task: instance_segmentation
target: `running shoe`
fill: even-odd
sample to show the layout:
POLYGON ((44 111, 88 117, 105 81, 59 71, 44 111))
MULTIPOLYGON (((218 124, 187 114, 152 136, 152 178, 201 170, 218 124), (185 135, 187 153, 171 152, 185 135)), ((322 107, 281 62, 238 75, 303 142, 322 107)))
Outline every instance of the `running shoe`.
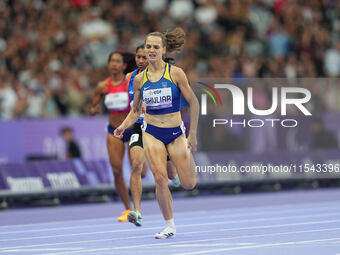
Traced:
POLYGON ((176 228, 174 227, 167 226, 163 231, 155 234, 154 237, 157 239, 165 239, 173 237, 177 236, 176 235, 176 228))
POLYGON ((130 211, 131 213, 131 210, 129 209, 127 210, 123 212, 122 212, 121 216, 120 216, 116 219, 120 222, 127 222, 128 221, 127 216, 130 211))
POLYGON ((181 184, 180 181, 178 174, 176 174, 175 178, 171 179, 170 180, 173 186, 177 188, 178 186, 179 188, 181 184))
POLYGON ((139 211, 132 211, 128 213, 127 217, 129 222, 134 224, 136 226, 140 227, 142 224, 142 217, 139 211))

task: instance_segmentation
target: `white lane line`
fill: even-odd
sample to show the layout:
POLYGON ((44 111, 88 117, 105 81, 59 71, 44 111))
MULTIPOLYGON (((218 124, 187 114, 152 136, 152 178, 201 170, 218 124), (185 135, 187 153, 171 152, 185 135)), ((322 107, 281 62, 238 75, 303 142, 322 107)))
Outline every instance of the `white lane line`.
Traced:
MULTIPOLYGON (((249 230, 254 229, 256 230, 261 229, 276 228, 292 226, 310 225, 326 223, 324 222, 309 222, 309 223, 289 224, 268 225, 266 226, 257 226, 245 228, 228 228, 216 230, 207 231, 203 231, 189 232, 181 233, 181 235, 190 235, 190 236, 194 234, 209 233, 207 232, 213 233, 225 231, 242 230, 249 230)), ((312 230, 307 230, 309 231, 301 231, 289 232, 292 233, 298 233, 298 232, 302 233, 306 233, 313 232, 312 230)), ((256 235, 257 236, 267 236, 276 235, 272 233, 271 233, 270 234, 256 235)), ((134 239, 134 237, 129 237, 125 238, 119 238, 122 240, 130 239, 134 239)), ((339 230, 340 228, 335 228, 337 229, 327 229, 328 231, 333 230, 339 230)), ((143 238, 146 237, 150 238, 152 236, 150 235, 146 235, 148 236, 143 236, 143 238)), ((230 238, 225 238, 228 239, 233 239, 236 237, 232 237, 230 238)), ((318 233, 321 230, 317 230, 318 233)), ((129 245, 127 248, 131 248, 129 245)), ((74 243, 78 243, 80 242, 76 242, 74 243)), ((139 247, 138 245, 135 247, 139 247)), ((145 246, 144 244, 142 247, 145 246)), ((136 237, 139 238, 141 237, 136 237)), ((110 239, 113 240, 115 239, 110 239)), ((57 244, 52 244, 55 245, 57 244)))
MULTIPOLYGON (((325 202, 314 202, 299 204, 287 204, 271 206, 265 206, 249 207, 233 209, 233 208, 227 210, 223 209, 213 210, 213 213, 219 212, 220 211, 224 211, 229 212, 236 215, 241 212, 257 211, 275 209, 273 210, 278 210, 288 208, 301 209, 308 208, 323 207, 323 205, 327 205, 328 208, 330 208, 334 205, 335 206, 339 206, 339 201, 327 201, 325 202)), ((6 225, 0 226, 0 230, 6 228, 13 228, 26 227, 51 225, 56 224, 64 224, 79 223, 81 224, 85 222, 90 222, 95 221, 93 222, 104 221, 112 221, 114 217, 105 217, 103 218, 96 218, 76 220, 50 221, 52 222, 35 223, 25 224, 6 225)), ((183 215, 187 214, 191 215, 194 214, 207 213, 211 214, 212 212, 211 210, 200 210, 202 211, 188 212, 180 212, 175 215, 183 215)), ((159 212, 155 214, 146 214, 152 216, 159 216, 159 212)))
MULTIPOLYGON (((98 254, 101 252, 105 252, 109 251, 126 249, 139 248, 161 247, 164 246, 168 247, 172 245, 168 241, 167 243, 155 244, 136 245, 130 246, 111 247, 109 248, 101 248, 89 249, 82 251, 66 252, 68 253, 62 252, 44 254, 41 255, 62 255, 80 253, 86 252, 86 253, 90 252, 90 254, 98 254)), ((273 245, 273 243, 268 244, 256 245, 251 246, 247 246, 231 248, 218 249, 214 249, 214 252, 218 250, 219 251, 226 251, 231 250, 256 248, 260 247, 264 247, 273 245), (267 245, 265 246, 262 245, 267 245)), ((331 238, 329 239, 322 239, 303 241, 297 241, 301 243, 301 244, 310 242, 321 241, 328 241, 339 240, 340 238, 331 238)), ((296 241, 292 242, 285 242, 288 244, 295 244, 298 242, 296 241)), ((191 255, 191 253, 183 253, 182 255, 191 255)), ((205 241, 203 240, 205 239, 201 240, 195 240, 195 242, 205 241)), ((180 243, 184 243, 182 242, 176 242, 176 246, 180 243)), ((203 251, 198 251, 201 252, 205 252, 203 251)), ((185 241, 183 242, 187 242, 189 241, 185 241)), ((180 254, 175 254, 178 255, 180 254)))
POLYGON ((184 235, 200 234, 207 233, 212 233, 230 231, 249 230, 269 229, 274 228, 288 227, 299 226, 303 226, 314 225, 323 224, 339 222, 336 220, 332 221, 326 221, 312 222, 294 223, 284 224, 268 225, 264 225, 248 227, 236 228, 226 228, 211 230, 205 230, 188 232, 180 233, 179 235, 183 234, 184 235))
POLYGON ((224 242, 210 242, 212 243, 203 244, 203 243, 185 244, 169 244, 169 246, 179 248, 187 247, 185 248, 195 247, 193 248, 202 247, 208 247, 229 246, 241 246, 254 245, 257 243, 234 243, 228 242, 230 243, 224 242))
MULTIPOLYGON (((178 253, 173 254, 175 255, 193 255, 204 254, 220 252, 234 251, 237 250, 251 249, 267 247, 283 246, 305 244, 318 242, 331 241, 340 240, 340 237, 337 238, 319 239, 300 241, 283 242, 279 243, 269 243, 265 244, 253 245, 242 247, 238 247, 226 248, 209 250, 192 252, 178 253)), ((75 252, 70 252, 73 253, 75 252)))
MULTIPOLYGON (((338 213, 316 214, 308 215, 286 216, 282 217, 262 218, 239 220, 226 221, 212 222, 201 223, 191 224, 187 224, 177 225, 177 228, 185 227, 208 226, 214 225, 231 224, 248 223, 253 222, 268 221, 272 220, 274 221, 292 219, 309 218, 318 217, 333 216, 340 215, 340 212, 338 213)), ((0 239, 0 242, 16 241, 25 240, 43 239, 54 238, 64 237, 81 236, 92 235, 112 233, 123 232, 131 232, 160 229, 157 227, 148 227, 150 228, 134 229, 136 228, 128 229, 124 229, 104 231, 88 232, 77 233, 69 234, 63 234, 46 236, 46 235, 31 237, 14 238, 4 239, 0 239)), ((340 220, 330 220, 326 221, 315 221, 322 223, 331 223, 340 222, 340 220)), ((237 229, 243 229, 242 227, 237 229)), ((296 224, 298 223, 295 223, 292 225, 296 224)), ((250 229, 249 228, 244 229, 250 229)))
MULTIPOLYGON (((46 222, 40 223, 20 224, 10 225, 6 225, 0 226, 0 230, 3 229, 9 229, 14 228, 27 227, 31 228, 33 226, 42 226, 58 224, 66 224, 68 225, 73 223, 77 223, 82 224, 88 222, 109 221, 118 224, 120 223, 116 222, 115 216, 111 216, 113 217, 94 218, 88 219, 73 220, 53 221, 46 222)), ((198 214, 199 215, 203 213, 211 213, 211 211, 203 210, 198 210, 200 211, 189 212, 191 211, 185 212, 180 212, 176 214, 180 215, 184 215, 188 214, 190 215, 194 214, 194 215, 198 214)), ((149 216, 155 216, 161 218, 160 213, 156 213, 152 214, 146 214, 149 216)), ((67 213, 67 211, 64 212, 67 213)), ((225 209, 220 209, 223 210, 225 209)))
POLYGON ((333 242, 328 242, 312 244, 300 244, 300 245, 296 247, 298 248, 302 248, 300 249, 304 248, 319 247, 329 247, 327 248, 335 247, 340 249, 339 244, 337 242, 339 241, 331 241, 333 242))
POLYGON ((10 247, 0 248, 1 252, 5 251, 9 249, 22 249, 26 250, 26 248, 28 248, 32 247, 32 248, 36 247, 40 247, 53 246, 58 245, 56 246, 65 245, 84 244, 93 243, 102 242, 106 243, 112 241, 117 241, 135 239, 140 239, 153 237, 149 234, 147 235, 143 235, 127 237, 113 238, 102 239, 96 240, 88 240, 78 241, 64 242, 54 243, 42 244, 32 245, 16 246, 10 247))
POLYGON ((102 221, 108 221, 113 219, 113 217, 106 217, 102 218, 85 219, 79 220, 73 220, 55 221, 39 223, 21 224, 10 225, 6 225, 0 226, 0 229, 11 228, 28 227, 37 226, 41 226, 57 224, 64 224, 79 223, 90 222, 95 221, 93 222, 102 221))
MULTIPOLYGON (((256 238, 277 236, 284 235, 289 235, 309 233, 326 232, 339 231, 340 227, 338 228, 328 228, 320 229, 306 230, 294 231, 284 232, 272 233, 252 235, 248 235, 228 237, 216 238, 196 240, 182 241, 176 241, 176 245, 183 243, 183 244, 188 243, 207 242, 214 241, 229 240, 247 238, 256 238)), ((110 241, 116 241, 132 239, 137 239, 148 238, 152 237, 149 233, 148 235, 138 236, 127 237, 115 238, 106 239, 90 240, 77 241, 67 242, 54 243, 44 244, 30 245, 18 246, 3 248, 0 250, 15 249, 23 249, 35 247, 56 246, 65 245, 69 245, 89 243, 105 242, 106 243, 110 241)), ((201 234, 201 230, 196 232, 184 232, 179 234, 178 236, 184 235, 201 234)), ((168 246, 170 243, 163 243, 159 244, 142 245, 142 247, 149 246, 168 246)), ((211 233, 216 232, 215 230, 212 230, 211 233)), ((117 248, 127 248, 123 246, 117 248)), ((229 231, 229 228, 224 230, 229 231)), ((220 233, 223 230, 219 230, 220 233)), ((126 247, 129 248, 130 246, 126 247)))
MULTIPOLYGON (((112 222, 112 218, 110 218, 111 223, 101 224, 95 224, 78 226, 60 227, 51 228, 43 229, 35 229, 15 231, 1 232, 0 235, 18 234, 23 233, 30 233, 50 231, 68 230, 75 229, 93 228, 104 227, 115 227, 119 226, 126 227, 121 223, 112 222)), ((234 217, 238 218, 259 216, 272 215, 274 214, 273 211, 258 212, 252 213, 240 213, 236 215, 231 215, 224 211, 219 211, 218 213, 214 212, 214 219, 232 218, 234 217)), ((312 212, 325 211, 329 213, 330 210, 334 210, 339 211, 340 207, 335 207, 330 209, 328 208, 323 207, 315 209, 313 208, 307 209, 293 209, 281 210, 275 213, 283 214, 290 213, 296 213, 301 212, 305 213, 308 212, 312 212)), ((164 223, 164 219, 160 220, 144 220, 143 222, 144 224, 149 223, 164 223)), ((197 217, 190 215, 190 220, 195 220, 206 219, 207 215, 201 216, 197 216, 197 217)), ((187 221, 187 218, 176 217, 177 213, 175 216, 176 222, 183 221, 187 221)), ((211 215, 210 211, 208 215, 211 215)), ((148 218, 151 216, 147 216, 148 218)))
POLYGON ((9 252, 13 253, 17 252, 22 254, 22 252, 47 252, 51 251, 53 252, 70 251, 68 250, 81 251, 87 249, 83 247, 67 247, 63 248, 31 248, 23 250, 21 249, 10 249, 3 251, 9 253, 9 252))

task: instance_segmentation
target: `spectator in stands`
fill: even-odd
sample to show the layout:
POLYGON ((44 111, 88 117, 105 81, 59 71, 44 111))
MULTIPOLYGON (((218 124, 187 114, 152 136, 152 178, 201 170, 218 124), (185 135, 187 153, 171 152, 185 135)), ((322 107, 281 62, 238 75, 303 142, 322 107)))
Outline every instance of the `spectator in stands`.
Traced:
MULTIPOLYGON (((293 82, 296 78, 325 77, 336 78, 327 82, 327 88, 320 82, 302 85, 312 92, 311 106, 312 112, 340 111, 339 97, 340 57, 339 29, 337 15, 338 8, 335 0, 311 1, 265 0, 247 1, 216 1, 212 0, 198 1, 176 0, 113 1, 101 0, 37 0, 31 1, 0 1, 0 119, 71 116, 82 116, 93 94, 96 83, 106 74, 105 62, 107 53, 117 49, 133 50, 144 41, 144 35, 152 31, 165 31, 179 22, 186 31, 187 41, 183 53, 175 62, 187 73, 189 80, 205 77, 289 78, 293 82)), ((210 111, 219 116, 219 108, 215 108, 210 111)))
POLYGON ((12 86, 8 80, 5 80, 0 83, 0 119, 11 119, 13 116, 13 112, 15 107, 16 99, 17 101, 17 96, 14 89, 13 90, 12 86))
POLYGON ((68 159, 81 158, 82 156, 80 148, 76 141, 74 140, 74 136, 72 128, 66 126, 61 129, 60 133, 65 141, 66 143, 66 158, 68 159))
POLYGON ((340 74, 340 41, 337 41, 333 43, 333 47, 329 49, 325 52, 325 70, 327 75, 334 77, 338 77, 340 74))

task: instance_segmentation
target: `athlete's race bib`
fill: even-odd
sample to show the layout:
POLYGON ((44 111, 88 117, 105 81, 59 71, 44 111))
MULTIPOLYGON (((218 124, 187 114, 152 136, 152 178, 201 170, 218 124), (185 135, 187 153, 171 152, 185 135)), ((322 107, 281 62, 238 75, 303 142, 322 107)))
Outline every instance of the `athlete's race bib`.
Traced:
POLYGON ((139 134, 133 134, 130 138, 129 146, 130 146, 134 143, 137 142, 139 138, 139 134))
POLYGON ((106 107, 110 110, 123 110, 127 108, 129 104, 129 96, 127 92, 117 92, 119 93, 114 93, 106 95, 105 98, 104 102, 106 107))
POLYGON ((146 106, 150 109, 160 109, 172 107, 172 93, 171 88, 161 88, 157 89, 145 90, 143 92, 143 101, 146 106))

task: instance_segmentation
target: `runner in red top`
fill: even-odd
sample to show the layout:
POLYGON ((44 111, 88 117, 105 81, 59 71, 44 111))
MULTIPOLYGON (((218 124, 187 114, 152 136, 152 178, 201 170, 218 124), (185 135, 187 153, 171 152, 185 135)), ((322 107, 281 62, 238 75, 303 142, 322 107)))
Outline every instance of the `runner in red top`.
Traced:
POLYGON ((129 96, 127 99, 126 97, 128 94, 128 83, 125 78, 119 85, 114 85, 112 81, 112 77, 108 77, 105 81, 104 95, 105 97, 104 101, 105 105, 109 111, 110 114, 120 114, 127 113, 130 111, 129 96), (125 104, 128 103, 128 105, 125 104))
POLYGON ((108 133, 107 138, 107 145, 110 161, 113 171, 115 187, 126 209, 118 219, 118 221, 127 221, 127 214, 131 211, 131 207, 127 188, 123 178, 123 169, 122 169, 124 153, 125 148, 124 143, 130 140, 131 132, 131 128, 128 133, 120 139, 113 136, 113 133, 116 127, 120 125, 126 117, 130 110, 130 102, 128 92, 128 82, 126 81, 124 72, 127 66, 127 65, 124 61, 123 53, 117 51, 110 54, 108 61, 108 68, 110 72, 110 77, 103 81, 99 82, 96 88, 94 97, 93 98, 90 110, 90 114, 93 115, 100 112, 100 101, 104 98, 105 105, 109 112, 109 123, 107 129, 108 133))

